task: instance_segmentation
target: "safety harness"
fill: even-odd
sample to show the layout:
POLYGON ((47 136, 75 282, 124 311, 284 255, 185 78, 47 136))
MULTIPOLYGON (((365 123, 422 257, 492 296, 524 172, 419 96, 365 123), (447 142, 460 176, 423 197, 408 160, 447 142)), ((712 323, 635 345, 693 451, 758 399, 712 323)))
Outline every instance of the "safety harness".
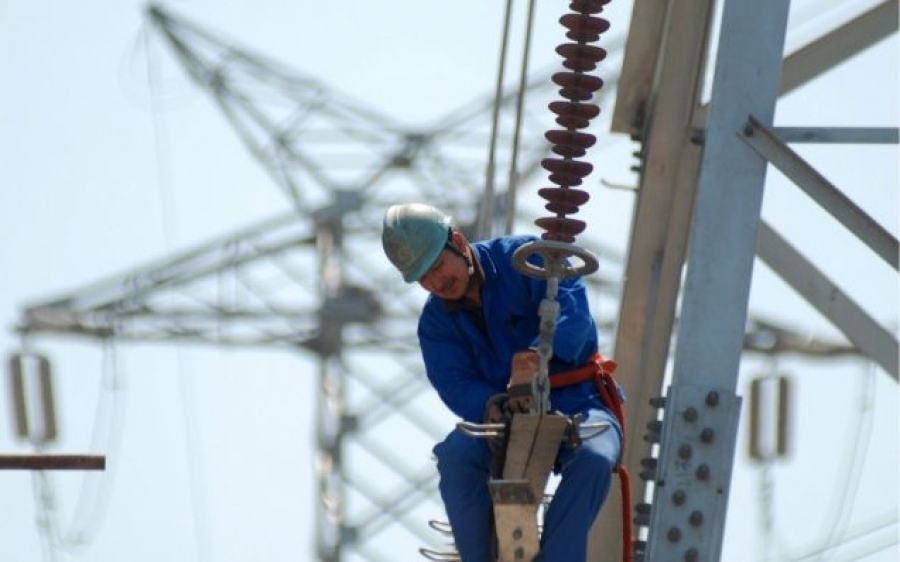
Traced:
POLYGON ((623 561, 628 562, 632 559, 633 547, 632 506, 630 480, 626 467, 622 463, 625 447, 625 437, 626 429, 623 393, 612 375, 617 366, 616 362, 597 353, 588 362, 585 366, 577 369, 553 374, 549 377, 551 389, 564 387, 589 381, 594 381, 602 402, 613 414, 618 421, 622 430, 622 444, 620 456, 616 465, 613 470, 619 475, 622 501, 622 519, 623 561))

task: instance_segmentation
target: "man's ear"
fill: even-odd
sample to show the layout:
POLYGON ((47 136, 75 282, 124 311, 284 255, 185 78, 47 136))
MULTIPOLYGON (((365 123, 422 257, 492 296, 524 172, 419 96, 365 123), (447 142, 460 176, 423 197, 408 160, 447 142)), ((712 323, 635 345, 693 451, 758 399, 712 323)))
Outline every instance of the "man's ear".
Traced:
POLYGON ((474 256, 466 238, 462 233, 454 229, 451 234, 453 244, 459 254, 464 260, 467 263, 469 276, 473 275, 474 271, 474 256))
POLYGON ((451 234, 451 239, 453 244, 461 253, 465 254, 468 243, 465 237, 461 232, 457 230, 453 230, 451 234))

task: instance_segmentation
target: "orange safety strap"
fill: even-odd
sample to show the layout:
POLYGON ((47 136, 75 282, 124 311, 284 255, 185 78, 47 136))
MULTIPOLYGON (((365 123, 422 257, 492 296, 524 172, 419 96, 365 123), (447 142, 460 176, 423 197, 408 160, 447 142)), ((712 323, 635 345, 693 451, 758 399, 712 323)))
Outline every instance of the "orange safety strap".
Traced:
POLYGON ((551 388, 558 388, 580 383, 595 379, 597 375, 603 373, 610 374, 616 369, 617 364, 614 360, 607 359, 597 352, 590 358, 585 366, 577 369, 551 374, 550 377, 551 388))
MULTIPOLYGON (((625 436, 626 432, 625 413, 620 393, 616 382, 612 375, 617 366, 615 361, 607 359, 597 352, 585 366, 574 370, 553 374, 549 377, 551 388, 559 388, 593 380, 600 395, 601 400, 612 412, 619 422, 622 430, 622 452, 625 448, 625 436)), ((631 495, 630 480, 626 467, 620 463, 613 469, 619 475, 622 498, 623 523, 622 521, 623 562, 631 562, 633 554, 632 500, 631 495)))

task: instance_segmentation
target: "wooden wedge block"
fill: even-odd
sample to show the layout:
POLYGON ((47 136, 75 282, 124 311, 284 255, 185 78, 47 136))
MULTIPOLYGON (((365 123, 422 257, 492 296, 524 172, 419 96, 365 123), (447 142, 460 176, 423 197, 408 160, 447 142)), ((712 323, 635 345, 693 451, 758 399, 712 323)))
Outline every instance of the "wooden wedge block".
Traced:
POLYGON ((494 509, 496 534, 498 539, 498 562, 530 562, 539 552, 540 540, 536 516, 537 498, 533 496, 531 483, 526 480, 492 480, 490 486, 494 509))

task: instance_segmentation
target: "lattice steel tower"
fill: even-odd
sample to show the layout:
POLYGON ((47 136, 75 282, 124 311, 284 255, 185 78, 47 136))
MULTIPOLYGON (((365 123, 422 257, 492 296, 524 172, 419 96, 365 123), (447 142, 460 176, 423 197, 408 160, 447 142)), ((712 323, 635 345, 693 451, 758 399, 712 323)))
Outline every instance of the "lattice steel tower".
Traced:
MULTIPOLYGON (((401 201, 428 201, 450 212, 472 236, 485 190, 485 156, 494 102, 492 94, 466 104, 437 122, 412 131, 313 78, 257 54, 155 6, 148 15, 197 86, 210 95, 254 157, 262 164, 290 203, 286 213, 114 278, 25 310, 20 327, 25 334, 56 333, 123 340, 279 348, 316 357, 318 366, 317 459, 316 558, 328 562, 352 559, 389 561, 397 532, 419 544, 435 546, 442 540, 426 523, 443 510, 436 492, 436 472, 428 455, 405 455, 410 445, 419 442, 425 452, 453 426, 434 414, 443 411, 423 376, 414 327, 423 295, 405 285, 383 256, 380 240, 382 214, 389 204, 401 201)), ((548 111, 525 111, 518 157, 523 182, 536 172, 549 147, 542 134, 553 120, 548 111)), ((620 257, 595 245, 605 264, 605 277, 595 276, 590 280, 597 297, 616 299, 620 257)), ((528 105, 544 106, 555 90, 544 73, 528 83, 528 105)), ((498 190, 491 222, 503 223, 504 190, 498 190)), ((514 92, 504 94, 499 110, 511 113, 517 100, 514 92)), ((511 155, 498 150, 497 169, 505 171, 511 155)), ((614 91, 615 76, 607 76, 608 92, 614 91)), ((506 129, 498 142, 508 144, 510 132, 506 129)))
MULTIPOLYGON (((473 101, 434 123, 412 130, 317 81, 153 6, 147 12, 195 83, 212 97, 251 153, 265 167, 290 204, 287 212, 164 260, 25 310, 19 327, 24 334, 56 333, 125 340, 280 348, 314 357, 318 364, 316 557, 323 562, 357 559, 390 562, 395 532, 430 546, 437 540, 425 523, 442 508, 436 493, 436 471, 428 458, 402 455, 412 441, 428 447, 451 427, 433 413, 443 410, 423 377, 413 328, 423 294, 408 289, 382 257, 379 237, 383 209, 397 201, 426 200, 450 212, 472 237, 477 225, 499 221, 506 213, 506 190, 486 191, 485 157, 493 108, 512 114, 518 101, 514 91, 473 101), (404 444, 390 437, 402 433, 404 444)), ((774 105, 781 45, 761 51, 768 40, 732 32, 749 21, 756 33, 784 31, 787 1, 727 0, 718 57, 741 57, 765 71, 766 83, 747 84, 723 71, 711 108, 701 103, 697 87, 704 73, 715 2, 665 2, 637 0, 620 84, 616 68, 604 70, 600 104, 607 110, 618 92, 612 129, 639 139, 639 189, 627 262, 585 233, 584 243, 600 256, 602 273, 587 277, 593 296, 607 301, 597 308, 620 318, 597 318, 603 327, 618 323, 615 354, 629 392, 628 469, 636 475, 649 446, 641 445, 648 398, 659 396, 667 366, 683 267, 700 275, 717 249, 716 223, 700 178, 701 168, 721 174, 722 155, 703 152, 710 134, 751 170, 736 178, 758 197, 766 161, 802 175, 809 171, 787 148, 766 120, 774 105), (728 88, 765 88, 735 103, 728 88), (707 253, 691 261, 687 239, 700 218, 692 250, 707 253), (741 120, 742 139, 733 136, 734 120, 741 120)), ((697 402, 710 419, 728 427, 738 416, 730 361, 757 340, 747 337, 715 347, 735 353, 725 358, 690 354, 704 365, 677 365, 667 407, 658 471, 650 480, 669 470, 670 479, 684 476, 666 465, 692 430, 676 417, 697 402), (703 409, 703 398, 720 389, 721 419, 703 409), (718 381, 702 377, 716 360, 725 365, 718 381)), ((896 2, 888 2, 786 60, 780 92, 787 91, 896 30, 896 2)), ((521 184, 535 176, 548 149, 543 133, 554 125, 546 106, 556 93, 548 72, 539 72, 527 84, 518 155, 521 184)), ((715 279, 689 280, 678 343, 693 353, 698 336, 741 337, 746 304, 726 299, 727 314, 710 322, 696 311, 698 300, 723 297, 715 279)), ((663 501, 643 514, 649 549, 665 559, 682 559, 694 538, 712 553, 720 546, 722 522, 707 516, 704 529, 691 528, 675 542, 665 533, 682 522, 663 501)), ((867 355, 896 378, 896 339, 838 295, 857 322, 828 317, 849 336, 854 348, 837 350, 867 355)), ((829 285, 763 223, 759 252, 790 284, 829 285)), ((896 238, 876 229, 859 235, 896 269, 896 238)), ((789 349, 796 339, 776 326, 749 324, 773 337, 765 353, 789 349)), ((734 438, 725 431, 713 448, 697 450, 716 460, 733 456, 734 438)), ((806 175, 804 187, 834 199, 834 190, 806 175)), ((742 239, 735 255, 752 261, 756 240, 742 239)), ((866 221, 852 207, 833 205, 846 222, 866 221)), ((881 137, 869 142, 897 142, 895 131, 852 131, 881 137)), ((727 498, 710 497, 703 507, 721 514, 727 498)), ((516 222, 529 230, 536 213, 523 209, 516 222)), ((511 154, 500 152, 495 169, 509 168, 511 154)), ((816 353, 815 346, 796 345, 792 351, 816 353)), ((610 137, 603 135, 593 152, 600 152, 610 137)), ((500 131, 503 144, 512 138, 509 129, 500 131)), ((728 473, 712 477, 727 487, 728 473)), ((792 133, 825 134, 813 128, 792 133)), ((622 46, 607 41, 611 54, 622 46)), ((816 295, 800 294, 818 306, 816 295)))

